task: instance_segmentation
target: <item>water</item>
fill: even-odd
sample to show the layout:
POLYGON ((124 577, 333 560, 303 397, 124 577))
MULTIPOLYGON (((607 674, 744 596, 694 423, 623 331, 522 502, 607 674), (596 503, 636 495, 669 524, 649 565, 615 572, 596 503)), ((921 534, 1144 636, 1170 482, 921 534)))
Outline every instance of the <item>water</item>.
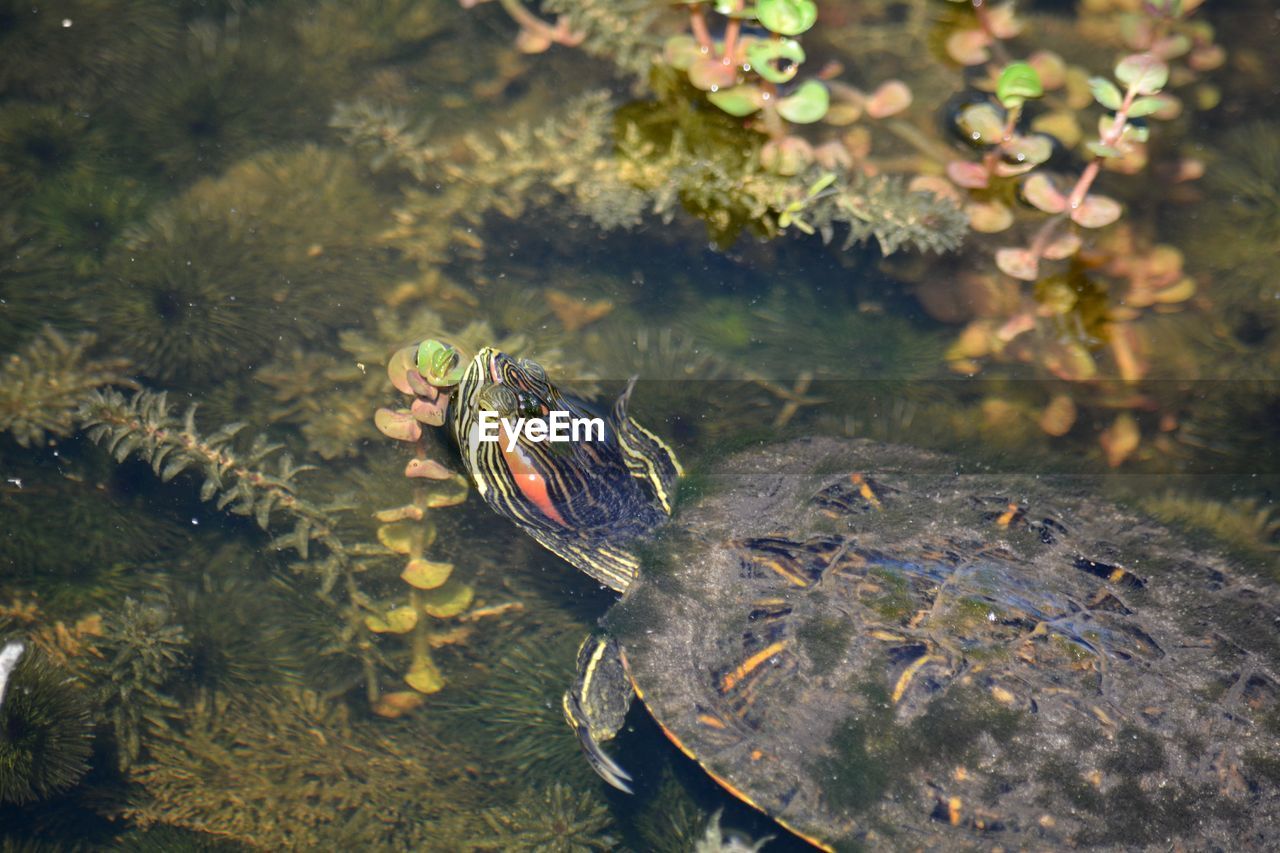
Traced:
MULTIPOLYGON (((1215 29, 1168 28, 1193 39, 1190 53, 1170 59, 1181 115, 1149 118, 1148 163, 1102 172, 1094 189, 1124 204, 1119 223, 1084 233, 1084 248, 1022 283, 996 270, 997 250, 1029 245, 1050 218, 1019 198, 1013 178, 961 195, 977 223, 1013 217, 1003 234, 972 233, 956 206, 905 192, 905 180, 984 158, 956 141, 957 117, 992 88, 983 69, 1048 48, 1066 59, 1066 84, 1029 103, 1021 130, 1054 135, 1052 158, 1036 169, 1069 189, 1087 165, 1072 135, 1096 136, 1099 111, 1083 82, 1124 56, 1121 11, 1028 3, 1023 34, 987 45, 991 66, 958 67, 978 23, 963 3, 824 3, 796 77, 838 80, 825 121, 766 140, 690 87, 675 50, 648 73, 666 35, 692 32, 684 12, 646 3, 549 3, 585 41, 529 55, 512 49, 519 27, 497 2, 464 9, 450 2, 84 2, 0 7, 0 571, 0 638, 25 643, 30 702, 0 707, 0 834, 6 849, 320 847, 344 843, 379 849, 691 849, 719 809, 722 825, 788 850, 805 844, 718 787, 635 710, 613 752, 637 779, 634 798, 607 789, 589 770, 559 707, 580 642, 615 598, 488 511, 470 486, 402 477, 411 450, 374 428, 375 409, 406 404, 384 369, 398 348, 437 337, 471 354, 488 345, 540 361, 554 380, 604 407, 638 374, 631 412, 673 445, 695 475, 733 446, 808 434, 863 436, 950 451, 972 473, 1089 475, 1096 491, 1156 516, 1269 583, 1280 577, 1275 516, 1280 153, 1268 56, 1280 23, 1267 3, 1208 3, 1191 18, 1215 29), (806 157, 798 138, 837 143, 794 178, 760 170, 760 158, 806 157), (873 95, 895 77, 910 86, 911 107, 895 113, 873 95), (410 558, 420 564, 421 590, 400 578, 410 558)), ((420 454, 462 470, 441 429, 426 427, 420 454)), ((1274 713, 1274 683, 1256 706, 1260 721, 1274 713)), ((712 14, 710 38, 729 36, 712 14)))

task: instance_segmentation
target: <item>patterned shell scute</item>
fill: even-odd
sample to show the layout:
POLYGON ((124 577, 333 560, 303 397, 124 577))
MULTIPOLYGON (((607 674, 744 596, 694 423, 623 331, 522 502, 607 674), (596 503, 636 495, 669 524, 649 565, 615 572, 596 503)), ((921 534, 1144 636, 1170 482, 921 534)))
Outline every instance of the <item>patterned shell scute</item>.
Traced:
POLYGON ((653 715, 679 745, 725 785, 806 838, 834 847, 884 844, 951 848, 1166 845, 1176 838, 1190 848, 1266 849, 1280 843, 1280 596, 1273 585, 1096 496, 1081 479, 1058 482, 1006 475, 956 474, 953 460, 920 451, 850 440, 810 439, 744 452, 718 463, 646 558, 643 576, 607 619, 625 649, 631 674, 653 715))

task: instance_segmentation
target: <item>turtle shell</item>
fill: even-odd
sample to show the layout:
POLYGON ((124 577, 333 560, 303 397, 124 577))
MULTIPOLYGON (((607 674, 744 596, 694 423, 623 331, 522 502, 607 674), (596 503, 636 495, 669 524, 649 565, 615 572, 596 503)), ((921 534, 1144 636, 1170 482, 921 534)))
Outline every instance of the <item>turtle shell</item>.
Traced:
POLYGON ((1276 849, 1280 832, 1280 592, 1244 569, 1191 547, 1167 530, 1088 493, 1082 482, 956 473, 954 460, 916 450, 841 439, 811 439, 739 453, 700 477, 698 490, 645 553, 643 574, 605 619, 620 642, 637 692, 672 739, 724 785, 806 839, 830 848, 891 845, 894 849, 1153 845, 1233 849, 1276 849))

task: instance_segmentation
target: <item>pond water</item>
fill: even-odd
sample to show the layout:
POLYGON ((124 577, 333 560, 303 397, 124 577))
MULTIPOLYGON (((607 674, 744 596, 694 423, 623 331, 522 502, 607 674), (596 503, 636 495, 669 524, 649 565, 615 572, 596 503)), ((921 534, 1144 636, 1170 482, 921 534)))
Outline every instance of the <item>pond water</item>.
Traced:
MULTIPOLYGON (((3 850, 266 848, 644 850, 811 849, 807 842, 719 785, 636 703, 607 752, 633 777, 630 796, 595 775, 561 709, 579 651, 618 595, 571 566, 598 567, 619 514, 603 457, 563 448, 464 458, 442 423, 468 397, 446 349, 433 374, 424 340, 456 347, 459 371, 487 347, 536 362, 582 412, 603 418, 634 376, 629 413, 683 461, 683 488, 604 454, 653 516, 665 484, 690 504, 711 493, 730 451, 763 455, 778 441, 815 435, 901 444, 945 453, 990 524, 956 549, 975 565, 1023 535, 1053 538, 1058 509, 1023 504, 1021 482, 1088 496, 1126 524, 1077 553, 1091 593, 1043 592, 1043 566, 1027 568, 1027 586, 983 593, 1020 613, 980 636, 920 627, 923 616, 880 607, 875 625, 823 585, 821 637, 886 637, 888 686, 832 685, 830 702, 849 703, 851 725, 818 738, 811 708, 778 698, 823 682, 814 660, 791 669, 750 645, 754 631, 801 631, 779 615, 705 627, 707 644, 743 634, 747 650, 722 687, 765 667, 776 676, 728 712, 737 744, 814 751, 803 777, 825 774, 823 748, 843 756, 827 804, 856 827, 809 840, 847 848, 1126 846, 1280 846, 1280 261, 1280 128, 1273 54, 1280 18, 1271 2, 1093 0, 996 5, 970 2, 480 0, 79 0, 0 4, 0 637, 0 842, 3 850), (1051 732, 1078 761, 1018 769, 995 715, 928 729, 984 671, 1015 673, 1018 644, 1069 635, 1074 652, 1041 662, 1015 711, 1063 694, 1080 714, 1051 732), (1075 676, 1129 666, 1163 645, 1213 650, 1168 713, 1110 705, 1075 676), (1017 603, 1067 595, 1071 629, 1017 603), (920 683, 952 704, 908 708, 920 683), (553 530, 537 544, 509 518, 553 530), (762 735, 752 704, 775 720, 762 735)), ((950 583, 925 532, 916 554, 876 556, 864 580, 941 601, 950 583)), ((858 470, 844 506, 879 512, 913 472, 858 470)), ((769 772, 689 748, 761 804, 769 772)), ((758 518, 759 536, 797 534, 795 519, 758 518)), ((814 826, 797 799, 789 826, 814 826)))

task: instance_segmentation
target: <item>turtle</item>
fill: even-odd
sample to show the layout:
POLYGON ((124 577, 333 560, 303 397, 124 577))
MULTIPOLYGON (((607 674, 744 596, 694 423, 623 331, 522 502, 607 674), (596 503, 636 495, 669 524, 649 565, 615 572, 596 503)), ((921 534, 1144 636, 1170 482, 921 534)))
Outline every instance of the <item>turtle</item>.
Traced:
POLYGON ((953 849, 1158 846, 1197 849, 1275 849, 1280 843, 1280 599, 1273 581, 1099 495, 1082 479, 978 472, 943 453, 859 439, 816 435, 719 452, 688 475, 669 444, 629 415, 634 378, 606 415, 558 388, 540 364, 487 347, 468 362, 448 402, 447 423, 475 489, 490 507, 574 567, 621 594, 579 650, 576 677, 564 695, 564 713, 593 769, 610 785, 627 792, 634 780, 606 748, 638 697, 670 740, 728 791, 819 849, 953 849), (481 417, 548 419, 557 411, 604 420, 606 429, 594 441, 538 442, 525 431, 485 441, 481 417))

